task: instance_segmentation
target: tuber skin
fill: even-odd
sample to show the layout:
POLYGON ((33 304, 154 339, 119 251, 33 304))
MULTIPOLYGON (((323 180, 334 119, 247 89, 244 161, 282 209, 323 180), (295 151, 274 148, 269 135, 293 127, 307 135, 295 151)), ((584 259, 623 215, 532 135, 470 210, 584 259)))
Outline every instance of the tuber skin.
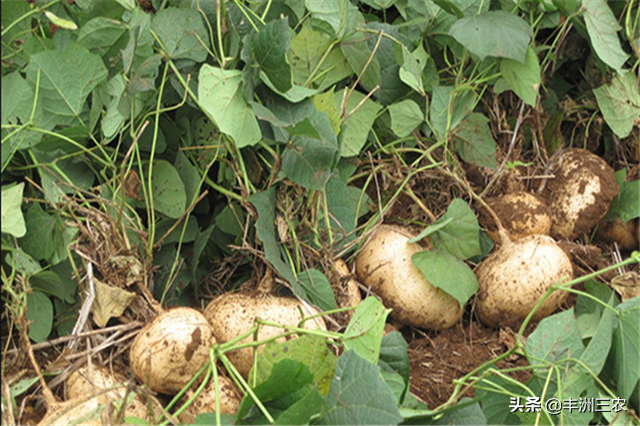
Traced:
POLYGON ((392 317, 402 323, 416 327, 434 330, 450 328, 460 320, 463 310, 457 300, 442 290, 428 282, 418 268, 414 266, 411 259, 412 254, 426 250, 418 244, 408 242, 413 236, 409 231, 401 227, 389 225, 380 225, 358 254, 356 264, 358 278, 365 286, 369 286, 382 300, 385 306, 392 309, 392 317))
MULTIPOLYGON (((571 280, 573 276, 573 269, 570 259, 551 237, 543 235, 531 235, 515 241, 505 239, 500 247, 481 262, 475 270, 479 283, 479 290, 475 308, 479 318, 484 324, 493 327, 518 327, 535 306, 550 286, 571 280)), ((549 315, 563 303, 568 293, 560 290, 552 293, 533 315, 533 320, 539 320, 549 315)))
POLYGON ((613 169, 601 158, 585 149, 574 148, 563 151, 553 162, 552 171, 555 177, 548 181, 546 193, 552 218, 551 236, 557 239, 564 239, 573 240, 584 234, 589 233, 598 222, 604 217, 610 206, 612 201, 618 194, 619 190, 613 169))
POLYGON ((158 316, 143 328, 133 341, 130 351, 130 361, 135 376, 155 392, 167 394, 178 393, 209 360, 209 350, 216 342, 209 324, 203 314, 194 308, 181 308, 169 309, 158 316))
MULTIPOLYGON (((253 327, 257 318, 270 322, 296 327, 304 317, 315 315, 318 311, 302 304, 297 299, 258 293, 254 295, 238 293, 225 293, 212 300, 205 309, 204 314, 210 324, 216 339, 221 344, 230 341, 248 331, 253 327)), ((243 377, 247 378, 252 367, 254 359, 252 346, 228 352, 227 355, 230 361, 243 377)), ((260 325, 257 340, 264 340, 276 336, 286 331, 279 327, 260 325)), ((318 329, 326 330, 326 324, 322 318, 318 317, 304 322, 302 328, 313 330, 318 329)), ((245 343, 253 341, 253 337, 249 336, 239 343, 245 343)), ((257 349, 262 350, 263 345, 257 349)))

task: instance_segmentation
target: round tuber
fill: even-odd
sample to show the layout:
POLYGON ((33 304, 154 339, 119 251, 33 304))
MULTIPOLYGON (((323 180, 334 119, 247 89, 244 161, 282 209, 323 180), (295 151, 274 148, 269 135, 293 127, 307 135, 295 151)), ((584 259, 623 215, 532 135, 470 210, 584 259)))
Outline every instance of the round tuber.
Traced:
MULTIPOLYGON (((506 194, 502 196, 489 198, 485 200, 488 205, 495 213, 511 239, 514 240, 522 238, 529 235, 539 234, 540 235, 548 235, 550 231, 552 223, 549 209, 545 202, 540 198, 527 192, 520 191, 506 194)), ((499 243, 500 238, 497 226, 492 216, 487 213, 484 209, 480 209, 479 221, 481 225, 485 227, 488 235, 494 242, 499 243)))
POLYGON ((202 313, 194 309, 181 307, 168 310, 159 315, 142 329, 133 342, 130 351, 130 360, 134 375, 155 392, 170 394, 180 391, 209 360, 209 350, 215 342, 211 328, 202 313))
POLYGON ((595 224, 601 220, 608 210, 613 199, 617 196, 619 189, 615 179, 614 170, 601 158, 585 149, 573 148, 562 152, 553 163, 552 170, 555 177, 549 180, 547 186, 547 192, 552 220, 551 236, 557 239, 563 238, 573 240, 585 233, 589 233, 595 224))
MULTIPOLYGON (((475 271, 479 282, 479 292, 477 297, 476 312, 483 323, 491 327, 510 326, 518 326, 532 310, 550 286, 571 280, 573 276, 572 264, 569 258, 550 236, 532 235, 515 241, 504 241, 500 247, 481 262, 475 271)), ((549 296, 534 314, 533 319, 539 320, 547 316, 557 309, 566 298, 567 293, 563 291, 556 291, 549 296)))
POLYGON ((420 244, 407 242, 413 237, 410 232, 400 227, 388 225, 380 225, 370 239, 361 249, 356 259, 356 267, 359 280, 366 286, 371 287, 376 294, 380 296, 385 306, 393 309, 392 315, 398 322, 421 328, 436 330, 448 328, 457 323, 464 312, 457 300, 442 290, 428 282, 418 268, 413 265, 411 258, 413 254, 425 250, 420 244))
MULTIPOLYGON (((219 343, 225 343, 252 329, 257 318, 267 321, 293 327, 297 327, 303 318, 319 313, 314 309, 292 298, 260 294, 256 296, 238 293, 225 293, 212 300, 205 309, 204 314, 211 326, 215 337, 219 343)), ((228 352, 229 360, 246 379, 253 365, 253 348, 248 347, 228 352)), ((258 340, 264 340, 281 334, 285 331, 279 327, 261 325, 258 334, 258 340)), ((304 322, 303 329, 321 329, 326 330, 326 326, 322 318, 318 317, 304 322)), ((252 342, 254 337, 250 336, 240 342, 252 342)))

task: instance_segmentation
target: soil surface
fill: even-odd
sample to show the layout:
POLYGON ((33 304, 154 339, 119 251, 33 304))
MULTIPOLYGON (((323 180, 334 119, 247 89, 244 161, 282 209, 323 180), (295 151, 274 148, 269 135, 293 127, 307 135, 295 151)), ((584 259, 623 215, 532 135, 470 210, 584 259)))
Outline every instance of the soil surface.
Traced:
MULTIPOLYGON (((457 324, 450 329, 432 333, 434 335, 415 336, 409 343, 409 354, 411 369, 411 392, 426 403, 430 408, 434 408, 446 402, 454 391, 454 380, 459 379, 487 361, 493 359, 507 351, 515 341, 515 335, 508 329, 499 330, 486 327, 476 322, 457 324)), ((516 355, 512 355, 496 364, 500 368, 510 368, 528 365, 526 359, 516 355)), ((523 370, 511 374, 513 378, 523 383, 527 382, 530 377, 530 370, 523 370)), ((525 336, 536 328, 530 325, 526 331, 525 336)), ((473 397, 473 389, 462 395, 473 397)))

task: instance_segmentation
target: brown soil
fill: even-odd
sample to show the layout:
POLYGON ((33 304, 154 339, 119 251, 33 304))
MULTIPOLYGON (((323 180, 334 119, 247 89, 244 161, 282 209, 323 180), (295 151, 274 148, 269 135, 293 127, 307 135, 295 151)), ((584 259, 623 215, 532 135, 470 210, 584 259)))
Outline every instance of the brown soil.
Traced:
MULTIPOLYGON (((453 328, 421 337, 414 338, 409 345, 409 354, 411 369, 411 392, 425 402, 430 408, 434 408, 446 402, 454 391, 454 380, 459 379, 479 366, 488 361, 495 358, 508 350, 508 345, 513 345, 515 337, 508 329, 500 330, 489 328, 475 322, 455 325, 453 328)), ((524 358, 516 355, 512 355, 496 364, 500 369, 526 366, 528 362, 524 358)), ((514 378, 523 383, 527 382, 531 376, 529 370, 523 370, 510 374, 514 378)), ((535 329, 535 324, 529 326, 525 333, 527 335, 535 329)), ((473 397, 473 389, 466 392, 463 396, 473 397)))

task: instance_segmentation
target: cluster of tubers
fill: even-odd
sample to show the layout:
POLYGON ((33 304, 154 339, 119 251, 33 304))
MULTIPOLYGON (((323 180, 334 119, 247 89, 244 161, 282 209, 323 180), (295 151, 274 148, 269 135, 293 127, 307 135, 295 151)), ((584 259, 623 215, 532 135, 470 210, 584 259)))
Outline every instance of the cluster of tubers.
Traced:
MULTIPOLYGON (((569 149, 560 153, 552 162, 552 171, 555 177, 548 181, 546 191, 540 195, 517 191, 486 200, 489 209, 480 210, 480 221, 496 244, 495 250, 479 264, 475 271, 479 284, 475 307, 480 320, 490 327, 517 326, 531 313, 550 286, 573 280, 573 267, 570 259, 555 241, 565 239, 572 240, 589 233, 604 216, 618 192, 613 169, 599 157, 584 149, 569 149)), ((463 309, 453 297, 431 285, 411 262, 411 255, 426 248, 408 241, 413 235, 405 229, 382 224, 362 248, 357 257, 356 264, 359 279, 381 297, 385 304, 392 309, 395 320, 417 327, 435 330, 451 327, 461 318, 463 309)), ((534 312, 533 319, 540 320, 558 309, 566 298, 567 292, 555 291, 534 312)), ((627 241, 638 244, 631 231, 627 231, 627 241)))
MULTIPOLYGON (((540 299, 552 285, 569 281, 574 277, 571 260, 558 245, 556 240, 572 240, 589 233, 604 216, 618 192, 613 170, 599 157, 583 149, 569 149, 558 155, 552 162, 553 178, 549 180, 544 192, 539 195, 518 191, 485 200, 488 209, 480 210, 480 222, 497 246, 474 270, 480 285, 474 309, 482 323, 492 327, 517 326, 535 309, 533 320, 539 320, 553 313, 565 300, 567 293, 562 291, 552 292, 541 305, 540 299)), ((225 293, 212 300, 203 312, 190 308, 175 308, 163 312, 141 330, 130 348, 130 363, 135 377, 154 392, 169 395, 180 392, 210 360, 211 346, 233 341, 239 344, 253 341, 254 335, 245 336, 259 317, 263 322, 257 333, 257 339, 262 341, 282 334, 284 329, 269 324, 280 324, 290 328, 292 337, 298 328, 327 330, 326 324, 316 309, 295 299, 257 292, 253 294, 225 293)), ((357 276, 361 283, 373 290, 392 311, 393 318, 400 323, 431 330, 447 329, 459 322, 465 309, 455 298, 430 283, 412 262, 412 255, 431 248, 417 243, 409 243, 413 233, 400 226, 380 225, 361 248, 356 257, 357 276)), ((161 410, 138 395, 127 391, 124 377, 94 365, 80 369, 70 375, 67 385, 68 402, 52 405, 41 424, 62 424, 80 421, 85 424, 107 424, 134 416, 153 422, 161 416, 161 410), (120 400, 120 411, 99 409, 120 400)), ((212 379, 207 383, 203 391, 179 417, 180 422, 192 423, 199 412, 215 412, 217 394, 221 413, 236 413, 242 397, 234 382, 223 375, 218 376, 218 392, 212 379)), ((339 297, 341 306, 357 305, 361 299, 357 283, 351 278, 346 264, 339 259, 335 270, 341 284, 339 297)), ((254 347, 246 347, 228 352, 228 358, 240 375, 247 378, 254 363, 254 347)), ((615 230, 626 246, 637 247, 638 229, 618 220, 603 227, 615 230)), ((185 392, 183 402, 192 397, 198 382, 185 392)))

